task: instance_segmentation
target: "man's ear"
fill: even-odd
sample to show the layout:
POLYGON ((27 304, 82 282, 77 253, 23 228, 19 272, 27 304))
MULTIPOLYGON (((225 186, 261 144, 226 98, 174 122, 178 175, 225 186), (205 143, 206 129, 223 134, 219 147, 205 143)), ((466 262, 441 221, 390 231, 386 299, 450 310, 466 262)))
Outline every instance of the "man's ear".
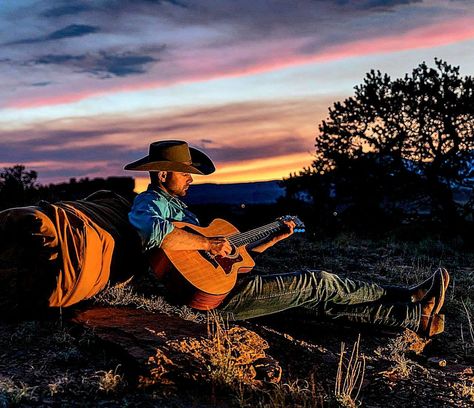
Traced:
POLYGON ((168 172, 166 171, 160 171, 158 175, 159 181, 163 183, 164 182, 166 181, 167 176, 168 172))

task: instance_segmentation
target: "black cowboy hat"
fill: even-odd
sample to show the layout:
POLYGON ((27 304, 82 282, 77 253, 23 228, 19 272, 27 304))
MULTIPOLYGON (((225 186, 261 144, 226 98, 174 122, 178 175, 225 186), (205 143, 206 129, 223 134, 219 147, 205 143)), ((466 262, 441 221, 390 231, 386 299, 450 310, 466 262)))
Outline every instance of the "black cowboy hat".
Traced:
POLYGON ((124 168, 125 170, 146 171, 171 171, 207 175, 215 172, 215 167, 210 158, 205 154, 199 150, 188 146, 187 142, 175 140, 168 140, 151 143, 149 149, 149 155, 143 158, 128 164, 124 168))

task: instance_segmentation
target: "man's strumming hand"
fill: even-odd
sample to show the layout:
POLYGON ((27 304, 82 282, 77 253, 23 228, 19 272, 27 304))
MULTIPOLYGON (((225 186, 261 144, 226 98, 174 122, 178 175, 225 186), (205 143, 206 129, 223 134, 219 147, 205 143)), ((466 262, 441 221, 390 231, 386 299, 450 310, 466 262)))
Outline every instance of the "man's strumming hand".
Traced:
POLYGON ((226 256, 231 253, 232 249, 232 248, 229 242, 226 238, 222 237, 216 237, 214 238, 208 238, 208 240, 209 246, 207 250, 213 255, 216 256, 214 255, 226 256))

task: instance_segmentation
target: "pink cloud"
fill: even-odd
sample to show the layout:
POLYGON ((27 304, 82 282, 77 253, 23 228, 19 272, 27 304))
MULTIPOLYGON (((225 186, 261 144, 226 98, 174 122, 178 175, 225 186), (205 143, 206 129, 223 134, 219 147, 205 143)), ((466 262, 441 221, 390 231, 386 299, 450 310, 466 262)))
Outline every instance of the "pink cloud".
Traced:
POLYGON ((333 47, 322 56, 316 58, 317 61, 333 60, 358 55, 368 55, 378 53, 394 52, 417 49, 437 47, 456 43, 472 39, 474 38, 474 19, 470 18, 465 18, 456 20, 448 21, 443 23, 414 29, 396 36, 386 37, 382 37, 375 40, 364 40, 333 47), (357 53, 352 52, 355 48, 357 53))
POLYGON ((105 95, 118 92, 138 91, 174 85, 217 79, 238 77, 262 73, 284 68, 312 63, 332 61, 351 57, 441 46, 474 39, 474 18, 460 18, 413 29, 395 36, 379 37, 375 39, 361 40, 330 46, 318 53, 304 55, 297 51, 312 39, 301 38, 290 39, 285 42, 264 42, 251 46, 245 45, 243 54, 237 45, 224 50, 217 48, 217 55, 215 49, 199 50, 182 55, 169 66, 167 71, 163 69, 167 64, 159 65, 160 73, 165 75, 165 79, 150 81, 149 76, 159 74, 153 72, 148 76, 137 78, 125 85, 120 81, 86 81, 82 90, 78 92, 64 92, 60 89, 56 89, 51 97, 45 99, 42 93, 24 96, 19 100, 10 101, 7 106, 13 108, 37 107, 71 103, 91 97, 105 95))

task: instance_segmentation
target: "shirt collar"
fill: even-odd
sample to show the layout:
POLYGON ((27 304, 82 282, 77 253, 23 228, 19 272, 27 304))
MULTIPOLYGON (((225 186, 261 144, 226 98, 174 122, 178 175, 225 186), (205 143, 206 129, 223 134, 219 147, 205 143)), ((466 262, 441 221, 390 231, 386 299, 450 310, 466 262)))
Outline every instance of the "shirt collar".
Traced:
POLYGON ((157 193, 169 202, 173 202, 183 208, 187 208, 187 205, 182 201, 178 198, 173 196, 166 191, 158 187, 155 187, 151 184, 149 184, 147 190, 148 191, 153 191, 157 193))

